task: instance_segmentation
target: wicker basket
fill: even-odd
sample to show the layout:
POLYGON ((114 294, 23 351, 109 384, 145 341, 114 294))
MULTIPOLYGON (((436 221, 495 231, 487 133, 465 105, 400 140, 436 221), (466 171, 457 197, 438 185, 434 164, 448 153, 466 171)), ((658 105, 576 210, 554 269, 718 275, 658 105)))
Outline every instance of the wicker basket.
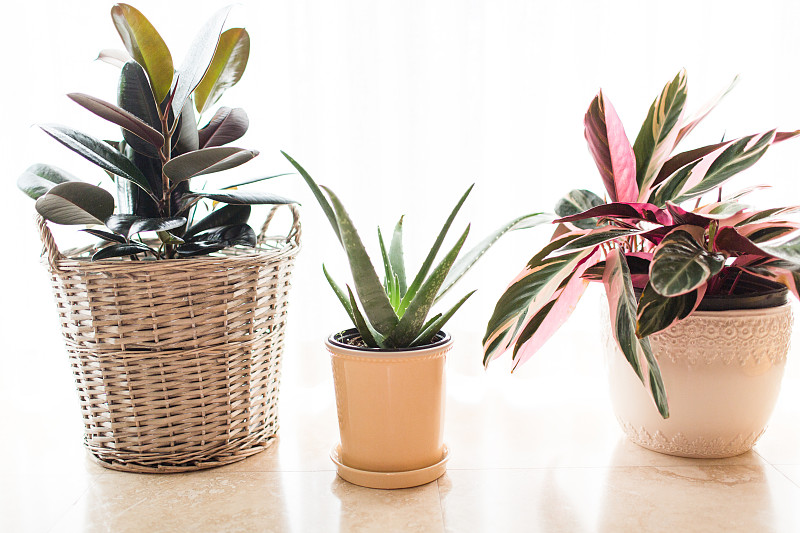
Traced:
POLYGON ((268 448, 278 431, 277 401, 291 272, 300 246, 301 230, 297 208, 292 205, 293 225, 287 236, 267 237, 266 232, 277 208, 273 208, 262 228, 256 249, 230 249, 223 253, 200 258, 153 261, 110 260, 97 262, 65 258, 59 251, 45 221, 38 219, 64 338, 77 385, 85 428, 84 444, 94 458, 107 468, 135 472, 179 472, 214 467, 234 462, 268 448))

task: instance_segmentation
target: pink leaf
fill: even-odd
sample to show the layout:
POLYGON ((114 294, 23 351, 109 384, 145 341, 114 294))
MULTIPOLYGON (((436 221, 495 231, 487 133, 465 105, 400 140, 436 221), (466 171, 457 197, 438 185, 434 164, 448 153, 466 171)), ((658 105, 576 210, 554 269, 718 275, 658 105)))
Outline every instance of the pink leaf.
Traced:
POLYGON ((597 217, 643 220, 664 225, 672 225, 672 216, 666 211, 650 203, 622 202, 614 202, 597 206, 580 213, 562 218, 554 222, 560 223, 597 217))
POLYGON ((605 101, 601 90, 590 105, 584 119, 585 129, 585 137, 610 198, 614 202, 635 202, 638 197, 638 188, 636 180, 636 164, 633 150, 624 130, 623 126, 610 101, 605 101))

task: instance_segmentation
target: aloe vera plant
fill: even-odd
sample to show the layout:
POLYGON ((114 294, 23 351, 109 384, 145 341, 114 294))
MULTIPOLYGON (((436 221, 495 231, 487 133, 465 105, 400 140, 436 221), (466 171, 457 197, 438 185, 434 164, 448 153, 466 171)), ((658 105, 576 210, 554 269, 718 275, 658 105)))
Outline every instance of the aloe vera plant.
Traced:
POLYGON ((84 230, 101 239, 100 249, 92 256, 93 260, 124 256, 161 258, 186 257, 209 254, 230 246, 255 246, 256 236, 248 222, 252 205, 294 203, 276 194, 242 190, 238 187, 276 176, 258 177, 212 191, 190 189, 192 178, 210 175, 242 165, 258 155, 257 151, 227 145, 243 136, 250 125, 246 112, 240 108, 219 107, 200 130, 195 110, 201 117, 217 103, 223 92, 240 81, 249 59, 250 39, 244 28, 223 29, 231 7, 221 9, 201 28, 180 68, 175 69, 170 51, 152 24, 136 9, 126 4, 115 4, 110 14, 126 50, 103 50, 98 58, 121 68, 116 104, 78 92, 67 95, 75 103, 121 128, 122 140, 106 142, 66 126, 41 124, 41 129, 55 140, 101 168, 113 181, 118 201, 105 189, 51 165, 37 164, 30 167, 17 179, 18 187, 36 201, 36 209, 43 218, 56 224, 92 226, 84 230), (200 221, 193 221, 198 203, 211 202, 211 213, 200 221), (155 232, 159 239, 143 239, 148 232, 155 232))
POLYGON ((618 116, 602 91, 593 99, 585 117, 585 136, 606 190, 605 199, 588 190, 572 190, 555 205, 557 228, 550 243, 534 256, 499 299, 484 336, 484 365, 511 348, 515 367, 529 359, 568 318, 591 280, 605 284, 613 336, 638 377, 649 387, 661 417, 669 417, 667 396, 648 337, 689 316, 707 296, 752 294, 783 284, 797 297, 800 278, 800 224, 786 217, 800 210, 798 206, 759 210, 738 201, 756 187, 725 196, 721 187, 733 176, 755 164, 773 144, 795 137, 799 132, 768 131, 674 154, 677 146, 732 88, 732 84, 691 117, 684 114, 687 91, 685 71, 680 71, 655 99, 632 146, 618 116))
POLYGON ((403 216, 397 223, 389 241, 385 240, 378 227, 378 239, 383 265, 384 281, 379 278, 362 241, 349 215, 337 195, 325 186, 318 186, 306 170, 288 155, 283 154, 301 175, 318 201, 346 254, 352 275, 355 291, 347 284, 343 290, 322 266, 325 277, 359 333, 365 345, 372 348, 395 349, 427 345, 475 291, 468 293, 447 310, 428 318, 433 305, 446 294, 495 242, 508 232, 532 227, 551 221, 553 217, 540 213, 524 215, 507 222, 487 236, 466 254, 459 256, 470 229, 469 224, 463 231, 457 241, 438 263, 433 265, 452 224, 472 189, 471 185, 453 208, 416 275, 408 278, 403 249, 403 216))

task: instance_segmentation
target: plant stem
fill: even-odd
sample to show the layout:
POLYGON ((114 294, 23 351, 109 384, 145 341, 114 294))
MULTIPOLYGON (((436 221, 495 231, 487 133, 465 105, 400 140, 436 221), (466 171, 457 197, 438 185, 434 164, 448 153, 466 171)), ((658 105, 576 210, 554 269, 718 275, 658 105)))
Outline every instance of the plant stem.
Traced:
MULTIPOLYGON (((164 144, 160 152, 162 167, 162 184, 161 215, 167 218, 171 216, 170 181, 168 177, 163 170, 165 164, 171 160, 171 140, 173 131, 168 124, 169 116, 169 104, 166 111, 161 113, 159 108, 159 117, 161 121, 162 132, 164 137, 164 144)), ((174 258, 175 254, 175 247, 171 244, 165 244, 165 256, 169 259, 174 258)))

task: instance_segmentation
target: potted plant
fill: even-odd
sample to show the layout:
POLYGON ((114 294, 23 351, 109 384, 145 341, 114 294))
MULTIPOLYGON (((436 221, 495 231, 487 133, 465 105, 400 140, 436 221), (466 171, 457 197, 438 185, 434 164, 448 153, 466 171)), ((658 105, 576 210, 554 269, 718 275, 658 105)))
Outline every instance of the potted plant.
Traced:
POLYGON ((511 348, 516 366, 528 360, 568 317, 590 281, 603 282, 608 302, 610 385, 615 412, 626 434, 636 443, 669 454, 704 457, 735 456, 751 448, 764 428, 775 401, 789 344, 791 309, 786 302, 787 290, 797 295, 800 272, 800 239, 796 234, 799 224, 786 218, 798 207, 758 210, 740 201, 751 189, 724 195, 722 188, 732 176, 754 165, 771 145, 799 134, 770 131, 673 154, 679 143, 713 108, 730 87, 689 119, 684 113, 687 90, 685 71, 681 71, 656 98, 632 147, 610 101, 600 92, 593 100, 585 117, 585 135, 606 189, 605 199, 587 190, 573 190, 556 204, 557 228, 549 244, 536 254, 499 299, 484 336, 484 365, 511 348), (647 401, 641 382, 647 386, 655 403, 647 401))
POLYGON ((294 223, 288 236, 270 237, 265 233, 278 205, 293 202, 270 193, 238 189, 262 177, 212 191, 190 188, 192 179, 238 166, 254 158, 259 152, 227 145, 245 134, 249 120, 244 109, 220 107, 199 131, 195 110, 202 116, 241 78, 249 58, 249 35, 242 27, 223 30, 230 7, 218 11, 199 32, 184 63, 176 71, 167 45, 146 18, 132 6, 117 3, 110 12, 126 51, 104 50, 99 58, 121 67, 116 105, 86 94, 68 94, 74 102, 122 128, 122 140, 106 142, 65 126, 41 125, 46 134, 103 169, 110 181, 101 187, 50 165, 34 164, 19 177, 18 186, 35 201, 65 341, 77 383, 85 426, 85 446, 99 462, 110 468, 141 472, 172 472, 222 465, 251 455, 271 444, 277 430, 277 392, 290 275, 299 246, 299 221, 293 205, 294 223), (62 255, 46 222, 87 227, 82 230, 100 241, 62 255), (252 204, 274 205, 258 237, 248 224, 252 204), (211 212, 200 218, 202 206, 211 212))
POLYGON ((350 217, 336 194, 324 186, 318 186, 307 172, 289 156, 284 154, 302 176, 322 208, 347 256, 355 290, 348 284, 343 290, 322 266, 327 280, 355 327, 332 334, 325 343, 331 356, 341 441, 330 453, 340 476, 353 483, 374 488, 400 488, 424 484, 440 477, 445 471, 448 451, 443 442, 445 395, 445 356, 452 349, 453 339, 441 329, 474 291, 461 298, 448 310, 429 318, 430 310, 498 239, 509 231, 532 227, 550 220, 549 216, 537 213, 518 217, 493 232, 462 257, 457 259, 469 232, 469 225, 438 264, 434 265, 436 257, 457 214, 471 191, 471 186, 457 202, 414 278, 408 277, 403 250, 403 217, 397 223, 388 246, 378 228, 378 237, 385 279, 380 280, 350 217))

